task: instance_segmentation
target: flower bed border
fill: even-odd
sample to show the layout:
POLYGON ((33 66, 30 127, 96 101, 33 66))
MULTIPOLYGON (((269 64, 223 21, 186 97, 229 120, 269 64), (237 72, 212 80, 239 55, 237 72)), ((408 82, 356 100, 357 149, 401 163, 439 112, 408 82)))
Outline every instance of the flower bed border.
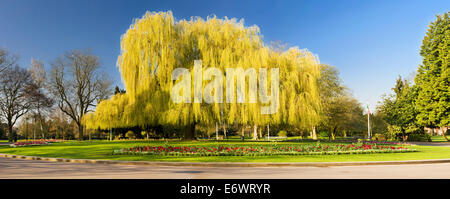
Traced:
POLYGON ((46 143, 38 144, 28 144, 20 145, 10 144, 9 146, 13 148, 22 147, 37 146, 46 146, 52 144, 48 142, 44 142, 46 143))
POLYGON ((113 155, 151 155, 174 156, 261 156, 284 155, 330 155, 353 154, 364 154, 387 153, 396 153, 415 152, 419 151, 415 149, 399 149, 391 150, 393 149, 377 150, 361 150, 339 151, 332 151, 310 152, 274 152, 268 153, 264 152, 244 153, 237 153, 215 152, 211 152, 191 153, 169 152, 162 152, 158 153, 152 152, 133 152, 129 151, 125 152, 121 149, 113 151, 113 155))

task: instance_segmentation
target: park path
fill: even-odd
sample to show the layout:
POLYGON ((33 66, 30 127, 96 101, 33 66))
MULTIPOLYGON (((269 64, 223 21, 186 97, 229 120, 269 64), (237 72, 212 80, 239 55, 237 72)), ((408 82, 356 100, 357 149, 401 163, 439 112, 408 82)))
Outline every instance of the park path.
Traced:
POLYGON ((412 144, 423 146, 437 146, 450 147, 450 142, 409 142, 412 144))
POLYGON ((4 158, 0 158, 0 178, 48 178, 89 179, 93 178, 106 179, 118 179, 122 178, 131 179, 137 179, 141 178, 148 179, 156 178, 163 179, 212 179, 216 178, 223 179, 243 179, 247 178, 254 179, 363 179, 430 179, 428 178, 450 179, 450 163, 399 165, 350 166, 328 167, 191 167, 149 166, 121 165, 65 163, 42 161, 4 158))

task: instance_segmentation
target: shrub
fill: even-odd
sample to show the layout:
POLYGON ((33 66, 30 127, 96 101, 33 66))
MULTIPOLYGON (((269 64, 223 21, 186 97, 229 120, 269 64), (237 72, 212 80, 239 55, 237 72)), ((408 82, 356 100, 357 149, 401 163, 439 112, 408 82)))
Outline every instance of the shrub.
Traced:
POLYGON ((283 130, 282 130, 278 132, 278 136, 281 137, 287 137, 287 132, 283 130))
POLYGON ((135 136, 134 132, 130 130, 131 131, 129 131, 125 134, 125 138, 126 137, 130 139, 134 139, 135 137, 135 136))
POLYGON ((383 134, 376 133, 374 136, 374 139, 380 141, 386 141, 386 136, 383 134))
POLYGON ((328 132, 324 131, 320 131, 318 134, 319 137, 328 137, 329 136, 328 132))
POLYGON ((425 133, 412 133, 408 135, 408 137, 407 141, 417 141, 430 142, 431 140, 431 136, 429 134, 425 133))

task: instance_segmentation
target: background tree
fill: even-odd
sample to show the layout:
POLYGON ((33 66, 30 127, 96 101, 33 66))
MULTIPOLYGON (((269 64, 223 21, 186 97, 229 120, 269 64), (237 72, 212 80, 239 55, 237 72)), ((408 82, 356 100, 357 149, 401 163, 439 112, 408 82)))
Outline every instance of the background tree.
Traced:
POLYGON ((324 64, 320 65, 321 73, 320 77, 318 80, 319 90, 321 99, 321 103, 323 111, 321 115, 321 128, 327 131, 330 139, 335 139, 339 131, 341 131, 345 137, 347 133, 351 131, 360 131, 363 124, 362 115, 363 110, 360 103, 353 97, 349 94, 340 77, 339 76, 339 71, 333 66, 324 64))
POLYGON ((345 91, 346 89, 342 82, 341 78, 339 76, 339 72, 337 68, 336 67, 324 64, 320 64, 320 72, 321 74, 319 79, 317 80, 319 81, 320 95, 323 102, 324 107, 325 106, 330 103, 328 103, 328 102, 334 99, 342 96, 345 95, 345 91))
MULTIPOLYGON (((330 120, 332 120, 333 113, 332 112, 334 101, 339 98, 343 96, 346 88, 342 85, 342 81, 339 76, 339 71, 333 66, 328 65, 324 64, 320 64, 320 71, 321 75, 319 79, 318 78, 319 92, 321 101, 321 105, 323 110, 321 115, 320 120, 321 127, 328 130, 333 128, 330 128, 330 120)), ((316 130, 316 127, 313 127, 311 134, 312 139, 316 140, 318 138, 316 130)), ((329 132, 329 136, 332 137, 331 132, 329 132)))
POLYGON ((341 135, 346 135, 348 132, 361 130, 361 127, 364 123, 362 119, 363 108, 362 108, 360 103, 353 97, 348 95, 335 98, 331 100, 324 111, 325 119, 322 124, 322 128, 327 129, 329 138, 333 140, 337 137, 337 133, 341 131, 343 134, 341 135))
MULTIPOLYGON (((50 109, 53 107, 54 101, 53 99, 49 98, 47 90, 47 81, 46 74, 45 70, 43 66, 43 62, 33 59, 32 58, 30 67, 28 70, 31 75, 33 82, 33 86, 35 86, 35 92, 32 96, 34 105, 33 116, 35 123, 39 123, 39 125, 34 125, 35 129, 38 126, 41 133, 43 139, 45 139, 45 135, 47 131, 43 129, 46 125, 46 119, 48 116, 50 109)), ((36 129, 33 130, 36 131, 36 129)))
POLYGON ((36 85, 34 85, 31 75, 28 71, 16 65, 5 69, 0 77, 0 113, 2 117, 6 122, 9 136, 9 141, 12 142, 15 138, 16 135, 13 134, 13 127, 21 116, 22 116, 34 108, 34 96, 36 93, 36 85))
POLYGON ((436 21, 431 23, 421 46, 420 54, 423 58, 422 64, 419 66, 415 82, 418 89, 417 104, 418 113, 417 118, 419 123, 424 126, 432 128, 440 127, 443 133, 443 137, 448 141, 444 131, 450 124, 450 48, 450 11, 442 15, 438 15, 436 21))
MULTIPOLYGON (((379 140, 395 140, 395 135, 390 135, 388 129, 388 125, 386 121, 384 119, 385 117, 382 112, 377 110, 375 113, 371 113, 370 118, 370 122, 371 131, 373 134, 374 139, 379 140)), ((364 124, 367 125, 367 122, 364 124)))
POLYGON ((416 106, 416 102, 418 91, 416 86, 411 86, 409 82, 399 77, 396 82, 396 85, 392 89, 394 92, 394 94, 389 96, 384 97, 382 102, 377 108, 380 116, 381 115, 388 125, 388 137, 400 138, 404 141, 406 141, 411 133, 420 133, 423 128, 418 122, 416 118, 418 113, 416 106))
POLYGON ((33 128, 34 124, 30 122, 32 120, 32 116, 29 115, 31 114, 27 114, 23 116, 18 127, 18 134, 22 137, 26 138, 27 139, 33 138, 33 128))
POLYGON ((72 50, 54 61, 52 65, 51 76, 49 88, 57 101, 58 107, 74 121, 78 128, 78 139, 83 140, 83 134, 82 117, 96 106, 98 102, 109 97, 111 91, 109 79, 99 71, 100 63, 98 57, 86 51, 76 50, 72 50))
POLYGON ((68 139, 74 137, 73 132, 71 126, 71 118, 59 109, 57 109, 51 114, 50 118, 51 124, 52 129, 51 130, 55 132, 55 136, 58 138, 64 139, 68 139))
POLYGON ((114 90, 114 95, 119 94, 123 94, 127 92, 123 89, 120 89, 117 85, 114 90))
POLYGON ((10 54, 10 52, 6 49, 2 48, 1 50, 0 48, 0 74, 8 68, 18 65, 17 64, 18 57, 19 56, 10 54))

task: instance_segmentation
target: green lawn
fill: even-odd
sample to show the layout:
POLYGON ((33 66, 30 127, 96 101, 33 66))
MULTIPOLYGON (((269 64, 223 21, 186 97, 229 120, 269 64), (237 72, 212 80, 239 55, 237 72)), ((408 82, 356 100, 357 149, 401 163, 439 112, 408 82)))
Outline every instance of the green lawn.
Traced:
MULTIPOLYGON (((161 141, 94 141, 85 141, 81 142, 73 141, 62 143, 56 143, 46 146, 34 146, 11 148, 8 146, 0 146, 0 153, 35 156, 83 159, 126 160, 149 161, 170 161, 193 162, 332 162, 355 161, 384 161, 407 160, 440 159, 445 159, 450 158, 450 147, 422 146, 407 146, 413 148, 421 152, 395 153, 363 154, 337 155, 326 155, 274 156, 258 156, 254 157, 236 156, 181 157, 153 155, 112 155, 113 149, 117 149, 136 146, 155 145, 161 145, 165 143, 161 141)), ((268 142, 249 142, 229 141, 225 142, 203 141, 190 142, 170 141, 169 145, 191 145, 189 146, 215 145, 219 144, 224 145, 231 144, 235 145, 242 144, 248 145, 255 144, 261 145, 274 143, 268 142)), ((279 142, 276 144, 293 144, 293 142, 279 142)), ((309 144, 307 143, 298 143, 301 144, 309 144)))
POLYGON ((443 136, 431 136, 432 142, 447 142, 443 136))

